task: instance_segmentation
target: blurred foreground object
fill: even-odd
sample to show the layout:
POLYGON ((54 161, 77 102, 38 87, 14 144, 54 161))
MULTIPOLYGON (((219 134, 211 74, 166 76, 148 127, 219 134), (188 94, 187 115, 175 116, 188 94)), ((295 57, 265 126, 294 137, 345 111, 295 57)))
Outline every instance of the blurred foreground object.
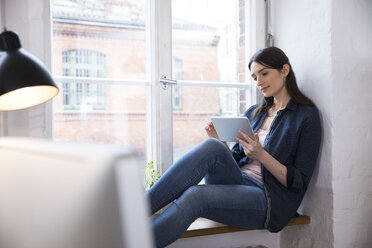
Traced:
POLYGON ((137 159, 130 150, 126 150, 119 146, 73 143, 66 143, 28 138, 5 137, 0 139, 0 247, 17 248, 39 248, 43 247, 64 248, 142 248, 153 247, 147 205, 142 184, 143 178, 137 159))

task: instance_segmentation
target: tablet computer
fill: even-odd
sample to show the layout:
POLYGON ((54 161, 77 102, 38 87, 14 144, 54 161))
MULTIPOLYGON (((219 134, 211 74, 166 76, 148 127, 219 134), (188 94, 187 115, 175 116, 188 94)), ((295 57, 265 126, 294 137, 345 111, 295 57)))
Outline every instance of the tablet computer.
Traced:
POLYGON ((241 137, 241 135, 237 131, 241 130, 248 134, 252 139, 256 140, 253 130, 247 117, 211 117, 211 120, 214 126, 219 137, 222 141, 231 142, 236 142, 235 137, 241 137))

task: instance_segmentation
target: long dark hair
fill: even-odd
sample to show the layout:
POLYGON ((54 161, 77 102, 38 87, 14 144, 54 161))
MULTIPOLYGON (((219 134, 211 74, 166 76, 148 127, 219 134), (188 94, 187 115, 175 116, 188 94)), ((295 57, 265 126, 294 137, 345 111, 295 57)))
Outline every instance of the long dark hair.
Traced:
MULTIPOLYGON (((248 66, 251 70, 251 63, 255 62, 272 69, 282 70, 284 65, 288 64, 290 68, 289 73, 286 78, 286 82, 285 86, 292 100, 293 100, 298 104, 315 106, 315 104, 299 90, 295 76, 294 72, 288 58, 284 52, 280 49, 276 47, 269 47, 258 51, 254 54, 250 60, 248 66)), ((273 96, 269 97, 265 97, 260 105, 255 109, 253 117, 255 120, 259 114, 264 110, 266 111, 274 105, 274 100, 273 96)))

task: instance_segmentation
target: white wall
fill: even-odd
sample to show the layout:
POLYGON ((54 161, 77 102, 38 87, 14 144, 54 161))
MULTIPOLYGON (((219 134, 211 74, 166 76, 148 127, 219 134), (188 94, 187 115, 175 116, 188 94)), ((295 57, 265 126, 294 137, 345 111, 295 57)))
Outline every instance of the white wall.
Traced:
MULTIPOLYGON (((51 65, 51 35, 50 0, 1 0, 1 14, 2 26, 4 26, 9 30, 16 32, 20 37, 23 48, 40 59, 50 71, 51 65)), ((28 109, 1 113, 0 120, 1 130, 0 135, 13 136, 23 136, 47 138, 52 138, 52 121, 51 114, 52 102, 33 107, 28 109)))
POLYGON ((332 101, 331 52, 331 0, 308 0, 304 1, 282 0, 272 2, 272 25, 275 45, 283 49, 288 56, 295 72, 300 89, 315 102, 320 111, 323 133, 321 150, 318 164, 314 172, 313 177, 299 212, 311 216, 311 224, 281 231, 281 247, 332 247, 333 241, 332 223, 333 215, 332 162, 332 101))
POLYGON ((307 194, 301 208, 302 212, 311 216, 311 225, 281 231, 281 247, 370 247, 372 240, 370 233, 372 226, 372 179, 372 155, 370 151, 372 144, 372 120, 371 113, 372 101, 369 95, 372 89, 372 51, 371 47, 372 33, 372 1, 368 0, 305 0, 301 1, 287 0, 272 0, 272 23, 276 46, 280 47, 288 54, 297 76, 299 85, 303 92, 314 100, 321 112, 323 131, 323 139, 319 162, 307 194))
POLYGON ((333 96, 333 120, 334 126, 333 135, 333 176, 334 200, 334 222, 333 226, 335 242, 335 247, 345 248, 352 247, 372 247, 372 154, 371 150, 372 144, 372 100, 371 96, 372 88, 372 0, 333 0, 332 5, 332 70, 333 96))
POLYGON ((279 234, 270 233, 267 231, 263 231, 256 230, 252 231, 248 231, 223 234, 213 235, 198 237, 179 239, 174 243, 167 247, 169 248, 227 248, 238 248, 255 247, 261 245, 270 248, 279 248, 279 234))

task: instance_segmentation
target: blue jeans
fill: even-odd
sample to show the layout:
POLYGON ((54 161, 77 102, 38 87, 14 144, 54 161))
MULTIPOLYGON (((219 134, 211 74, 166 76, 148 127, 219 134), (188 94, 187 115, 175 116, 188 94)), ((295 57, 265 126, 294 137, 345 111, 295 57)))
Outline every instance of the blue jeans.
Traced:
POLYGON ((202 217, 226 224, 244 228, 259 229, 263 229, 267 210, 267 204, 265 195, 263 185, 241 172, 236 162, 230 152, 224 144, 217 140, 212 138, 208 138, 184 156, 169 169, 164 174, 161 178, 147 193, 151 206, 152 214, 168 204, 173 202, 169 207, 152 222, 152 228, 154 232, 157 247, 164 247, 177 240, 198 217, 202 217), (205 185, 196 185, 205 177, 205 185))

